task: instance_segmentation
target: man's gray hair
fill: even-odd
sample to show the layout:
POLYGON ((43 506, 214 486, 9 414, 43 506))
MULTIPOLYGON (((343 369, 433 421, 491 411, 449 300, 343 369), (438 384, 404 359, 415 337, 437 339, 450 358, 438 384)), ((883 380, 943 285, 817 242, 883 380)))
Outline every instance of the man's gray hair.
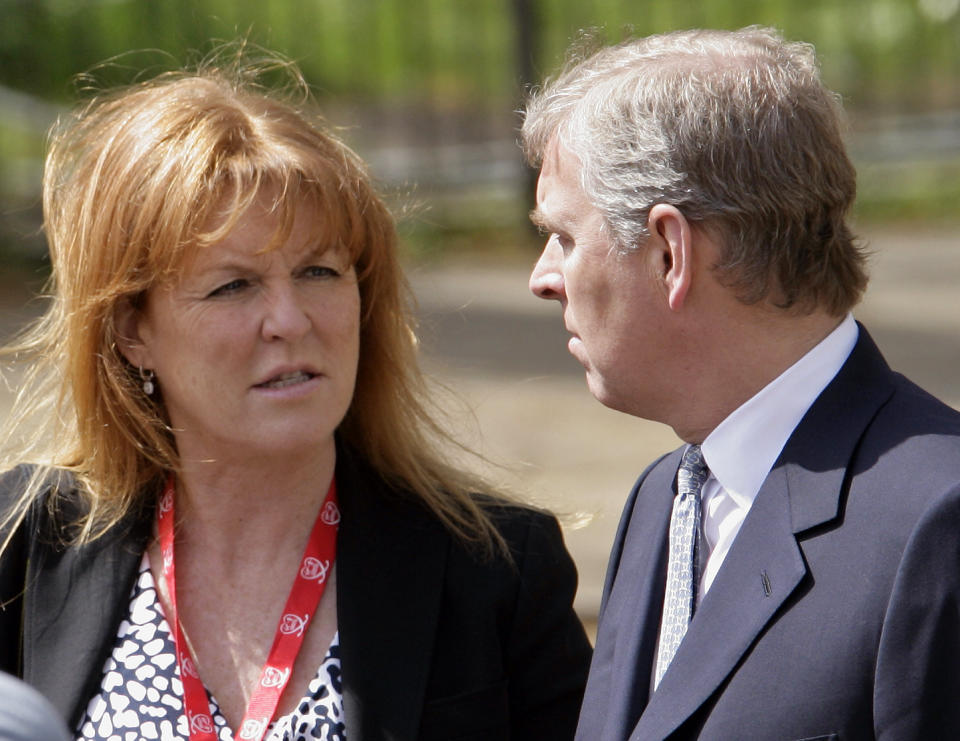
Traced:
POLYGON ((719 277, 747 303, 770 297, 779 305, 805 311, 821 308, 839 316, 856 304, 866 285, 865 258, 845 222, 856 191, 856 174, 842 143, 843 113, 837 96, 823 85, 812 45, 788 42, 772 29, 750 27, 736 31, 690 30, 651 36, 600 49, 588 57, 573 57, 562 72, 530 96, 521 135, 528 162, 539 167, 552 139, 581 160, 583 189, 604 216, 613 242, 620 249, 634 249, 648 238, 647 219, 650 207, 661 202, 677 207, 691 223, 720 239, 724 253, 716 267, 719 277))

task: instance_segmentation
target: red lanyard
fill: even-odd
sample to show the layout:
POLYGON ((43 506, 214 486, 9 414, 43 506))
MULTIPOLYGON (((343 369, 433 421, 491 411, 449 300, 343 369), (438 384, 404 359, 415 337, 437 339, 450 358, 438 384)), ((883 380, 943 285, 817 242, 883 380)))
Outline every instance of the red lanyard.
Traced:
MULTIPOLYGON (((340 519, 335 484, 333 480, 314 525, 301 562, 301 567, 292 586, 267 659, 242 721, 237 738, 246 741, 261 741, 272 719, 281 696, 290 677, 308 625, 323 593, 330 567, 335 560, 337 527, 340 519)), ((189 650, 177 610, 174 559, 174 485, 172 475, 168 480, 158 508, 158 525, 165 578, 172 612, 169 621, 173 627, 176 650, 184 692, 184 703, 191 741, 217 741, 218 737, 209 708, 207 694, 189 650)))

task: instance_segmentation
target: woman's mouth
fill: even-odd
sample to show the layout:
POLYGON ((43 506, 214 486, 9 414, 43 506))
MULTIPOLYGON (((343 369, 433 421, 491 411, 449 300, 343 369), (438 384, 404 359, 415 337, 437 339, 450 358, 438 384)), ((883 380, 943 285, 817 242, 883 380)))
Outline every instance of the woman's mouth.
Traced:
POLYGON ((277 376, 257 385, 257 387, 271 389, 276 389, 283 388, 305 382, 315 377, 316 374, 304 371, 295 371, 297 372, 285 373, 277 376))

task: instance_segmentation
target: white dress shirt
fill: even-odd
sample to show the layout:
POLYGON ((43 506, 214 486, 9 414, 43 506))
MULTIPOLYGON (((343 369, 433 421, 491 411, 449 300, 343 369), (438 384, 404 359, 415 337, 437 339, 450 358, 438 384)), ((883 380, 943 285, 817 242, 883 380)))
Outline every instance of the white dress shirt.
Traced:
POLYGON ((809 408, 837 373, 851 352, 858 338, 858 326, 849 313, 838 327, 794 364, 733 412, 707 436, 700 449, 711 472, 701 491, 701 528, 700 553, 701 577, 697 596, 698 602, 709 590, 760 488, 789 438, 809 408))

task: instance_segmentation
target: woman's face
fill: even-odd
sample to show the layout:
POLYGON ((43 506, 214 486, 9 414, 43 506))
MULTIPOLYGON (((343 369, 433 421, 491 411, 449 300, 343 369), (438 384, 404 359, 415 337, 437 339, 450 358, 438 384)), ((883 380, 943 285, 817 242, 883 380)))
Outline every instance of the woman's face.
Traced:
POLYGON ((125 353, 132 364, 154 370, 183 461, 272 458, 289 454, 313 454, 333 443, 333 434, 352 402, 359 351, 360 299, 355 271, 346 250, 309 240, 318 215, 310 205, 299 206, 291 235, 280 248, 264 253, 278 224, 277 217, 267 212, 262 199, 243 216, 225 239, 191 255, 174 285, 149 290, 144 310, 131 317, 133 335, 125 353))

